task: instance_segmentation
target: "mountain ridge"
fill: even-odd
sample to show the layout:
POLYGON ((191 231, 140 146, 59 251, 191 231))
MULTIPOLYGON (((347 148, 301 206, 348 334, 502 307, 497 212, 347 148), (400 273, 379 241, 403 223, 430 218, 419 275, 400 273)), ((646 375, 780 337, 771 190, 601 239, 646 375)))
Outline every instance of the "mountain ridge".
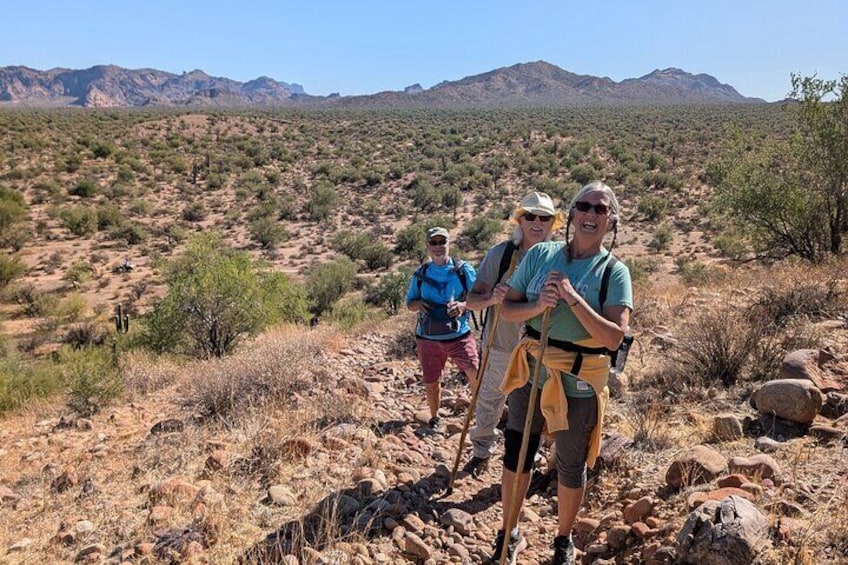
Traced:
POLYGON ((762 99, 742 96, 735 88, 706 73, 692 74, 678 68, 657 69, 641 77, 614 82, 611 78, 577 74, 543 61, 520 63, 451 81, 442 81, 427 90, 416 84, 401 90, 354 96, 321 96, 308 94, 300 84, 278 81, 264 75, 244 83, 224 77, 214 77, 198 69, 177 74, 150 68, 127 69, 114 65, 99 65, 86 69, 55 68, 41 71, 20 65, 0 67, 0 106, 39 107, 73 106, 86 107, 138 107, 155 106, 170 107, 287 106, 372 108, 546 107, 739 103, 764 103, 762 99))

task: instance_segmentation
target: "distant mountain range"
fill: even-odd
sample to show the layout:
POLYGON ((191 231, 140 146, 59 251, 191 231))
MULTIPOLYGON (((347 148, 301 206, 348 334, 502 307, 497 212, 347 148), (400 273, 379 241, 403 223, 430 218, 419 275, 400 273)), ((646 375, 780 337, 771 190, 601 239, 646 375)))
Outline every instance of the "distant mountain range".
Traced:
POLYGON ((301 85, 280 82, 264 76, 244 83, 221 77, 212 77, 199 70, 178 74, 151 69, 132 70, 110 65, 78 70, 60 68, 40 71, 21 66, 0 67, 0 106, 37 107, 75 106, 86 107, 242 107, 247 106, 395 108, 548 107, 741 103, 763 103, 763 99, 744 97, 732 87, 707 74, 694 75, 676 68, 657 70, 644 76, 616 82, 606 77, 575 74, 543 61, 513 65, 454 81, 444 81, 426 90, 417 84, 400 91, 390 91, 358 96, 317 96, 307 94, 301 85))

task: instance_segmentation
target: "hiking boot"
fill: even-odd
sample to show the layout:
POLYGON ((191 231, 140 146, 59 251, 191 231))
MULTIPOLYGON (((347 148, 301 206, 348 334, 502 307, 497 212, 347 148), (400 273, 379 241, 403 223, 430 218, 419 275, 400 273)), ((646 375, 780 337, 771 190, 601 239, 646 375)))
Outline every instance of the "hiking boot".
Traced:
MULTIPOLYGON (((517 559, 518 553, 527 547, 527 541, 518 530, 513 530, 513 535, 510 536, 510 541, 508 545, 506 565, 515 565, 518 563, 517 559)), ((505 534, 504 530, 498 530, 496 539, 494 543, 492 553, 489 559, 486 563, 492 564, 496 564, 500 563, 501 553, 502 553, 505 534)))
POLYGON ((464 467, 463 471, 468 473, 476 479, 483 475, 487 471, 490 462, 490 458, 484 458, 473 456, 464 467))
POLYGON ((575 565, 574 545, 571 536, 557 536, 553 541, 554 554, 553 558, 550 562, 550 565, 575 565))

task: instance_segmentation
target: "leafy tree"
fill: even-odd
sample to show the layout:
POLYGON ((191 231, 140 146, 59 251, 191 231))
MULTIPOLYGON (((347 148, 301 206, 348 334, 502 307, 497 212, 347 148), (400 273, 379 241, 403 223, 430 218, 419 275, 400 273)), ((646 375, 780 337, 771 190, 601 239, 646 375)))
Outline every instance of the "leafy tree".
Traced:
POLYGON ((816 262, 824 260, 828 254, 841 254, 843 236, 848 230, 848 76, 843 76, 840 81, 825 81, 812 77, 792 76, 793 91, 791 95, 800 103, 787 107, 796 117, 797 135, 787 140, 763 145, 755 149, 750 141, 741 137, 737 138, 720 162, 708 168, 706 176, 717 185, 716 207, 730 212, 730 219, 741 225, 750 236, 755 253, 760 258, 777 259, 792 255, 816 262))
POLYGON ((264 272, 262 264, 253 260, 247 253, 229 248, 218 234, 206 234, 192 238, 185 253, 168 264, 165 274, 168 290, 166 296, 156 303, 148 319, 143 341, 157 351, 173 351, 203 358, 226 356, 245 337, 256 333, 271 323, 300 320, 306 317, 305 294, 289 288, 287 279, 281 274, 264 272))

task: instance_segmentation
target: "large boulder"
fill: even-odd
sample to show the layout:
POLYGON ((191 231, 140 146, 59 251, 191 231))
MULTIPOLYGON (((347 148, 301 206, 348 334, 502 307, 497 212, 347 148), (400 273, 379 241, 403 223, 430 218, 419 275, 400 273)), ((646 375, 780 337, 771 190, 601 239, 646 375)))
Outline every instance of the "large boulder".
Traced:
POLYGON ((677 537, 678 563, 704 565, 749 565, 763 551, 769 547, 768 521, 755 505, 741 497, 733 495, 718 501, 712 499, 705 502, 689 514, 686 522, 677 537))
POLYGON ((696 484, 710 482, 727 469, 727 461, 725 457, 715 450, 703 445, 697 445, 684 452, 674 460, 667 470, 666 475, 666 481, 669 486, 676 489, 696 484))
POLYGON ((823 404, 824 398, 822 393, 811 381, 804 379, 778 379, 766 383, 752 395, 752 403, 760 412, 773 415, 794 422, 804 424, 810 424, 819 412, 823 404))

